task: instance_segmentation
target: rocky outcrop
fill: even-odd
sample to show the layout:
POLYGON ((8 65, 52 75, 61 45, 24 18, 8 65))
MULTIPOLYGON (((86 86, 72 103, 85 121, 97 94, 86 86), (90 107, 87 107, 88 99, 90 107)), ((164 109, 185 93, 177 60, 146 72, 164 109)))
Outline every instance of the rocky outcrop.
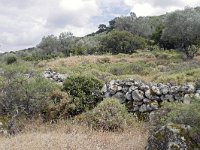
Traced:
POLYGON ((43 76, 47 79, 49 79, 58 83, 62 84, 67 77, 67 75, 65 74, 61 74, 54 71, 50 69, 47 70, 43 72, 43 76))
POLYGON ((195 87, 191 84, 180 85, 180 86, 170 84, 170 83, 166 84, 158 83, 159 84, 154 83, 150 83, 148 84, 141 81, 131 80, 113 80, 107 83, 106 83, 102 89, 102 93, 103 93, 105 97, 114 97, 118 99, 123 103, 127 105, 129 109, 129 111, 136 112, 150 112, 158 109, 163 101, 174 102, 190 103, 191 98, 191 95, 195 95, 196 97, 200 97, 200 89, 195 89, 195 87))
POLYGON ((148 142, 148 146, 147 144, 146 150, 189 150, 194 149, 198 147, 198 144, 193 142, 190 137, 189 134, 190 127, 185 125, 180 125, 171 123, 164 126, 159 129, 149 137, 148 142))

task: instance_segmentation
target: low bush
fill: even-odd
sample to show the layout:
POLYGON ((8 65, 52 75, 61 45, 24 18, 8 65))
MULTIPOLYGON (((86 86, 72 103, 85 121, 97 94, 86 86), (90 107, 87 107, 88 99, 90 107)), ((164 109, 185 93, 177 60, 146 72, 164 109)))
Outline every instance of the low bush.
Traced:
POLYGON ((131 124, 133 120, 132 119, 125 106, 118 101, 120 100, 114 99, 106 99, 99 104, 92 110, 83 114, 82 114, 75 119, 86 124, 90 127, 94 128, 95 129, 101 129, 109 131, 120 131, 125 129, 125 127, 131 124))
POLYGON ((5 59, 6 63, 7 64, 12 64, 16 62, 17 62, 17 57, 14 55, 8 55, 8 57, 7 55, 5 59))
POLYGON ((70 105, 71 100, 67 93, 59 90, 55 90, 50 94, 47 107, 43 110, 43 117, 45 121, 55 121, 59 119, 65 119, 69 117, 70 117, 70 105))
POLYGON ((98 59, 98 63, 102 63, 102 64, 106 63, 110 63, 110 59, 111 58, 106 57, 98 59))
POLYGON ((72 76, 66 79, 64 83, 64 90, 67 91, 70 96, 72 96, 72 103, 74 104, 74 108, 71 113, 72 116, 75 115, 79 114, 83 112, 91 109, 95 107, 99 102, 103 100, 102 95, 100 91, 103 85, 103 83, 99 80, 93 77, 86 76, 82 76, 81 75, 77 76, 72 76))

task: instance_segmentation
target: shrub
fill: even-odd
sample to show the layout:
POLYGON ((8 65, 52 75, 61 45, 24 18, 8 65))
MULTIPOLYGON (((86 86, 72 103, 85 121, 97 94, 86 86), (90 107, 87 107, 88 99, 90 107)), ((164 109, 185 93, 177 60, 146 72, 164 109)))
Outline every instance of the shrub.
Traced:
POLYGON ((193 45, 189 46, 187 49, 186 47, 185 53, 188 59, 193 59, 196 54, 197 56, 197 54, 199 50, 199 48, 197 47, 198 46, 193 45))
POLYGON ((47 121, 51 121, 55 120, 54 121, 58 119, 64 119, 68 117, 69 117, 69 113, 67 113, 71 110, 69 109, 71 105, 70 104, 71 100, 67 93, 65 92, 63 92, 59 90, 56 90, 52 92, 49 97, 49 103, 43 112, 43 116, 46 122, 47 121))
POLYGON ((101 129, 111 131, 117 131, 124 130, 126 126, 130 124, 132 122, 132 118, 131 117, 128 113, 127 109, 126 109, 125 105, 121 104, 118 99, 106 99, 99 104, 94 109, 79 116, 76 119, 81 122, 85 123, 89 126, 95 129, 101 129))
POLYGON ((31 117, 38 116, 48 104, 48 95, 57 87, 50 82, 42 78, 37 76, 28 79, 23 75, 25 74, 19 74, 19 73, 12 70, 8 71, 8 69, 6 73, 5 71, 5 77, 1 77, 3 78, 0 86, 0 115, 6 115, 10 116, 11 115, 17 110, 22 114, 29 118, 31 117))
POLYGON ((67 78, 64 83, 64 91, 65 89, 68 93, 68 94, 72 96, 72 103, 74 104, 74 108, 72 112, 71 111, 71 115, 76 115, 93 108, 103 99, 100 91, 103 85, 101 81, 93 77, 79 76, 72 76, 68 78, 67 78))
POLYGON ((103 58, 99 59, 98 58, 98 63, 102 63, 102 64, 106 63, 110 63, 110 58, 106 57, 103 58))
POLYGON ((14 55, 10 55, 6 57, 6 63, 8 64, 12 64, 16 62, 17 62, 17 57, 14 55))

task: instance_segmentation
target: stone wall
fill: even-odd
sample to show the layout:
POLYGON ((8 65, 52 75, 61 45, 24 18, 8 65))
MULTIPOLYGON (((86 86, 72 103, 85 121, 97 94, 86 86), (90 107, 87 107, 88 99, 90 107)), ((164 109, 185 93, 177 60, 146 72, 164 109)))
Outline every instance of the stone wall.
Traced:
POLYGON ((51 69, 47 69, 47 70, 43 72, 43 77, 47 78, 45 79, 49 79, 53 81, 54 81, 59 84, 62 84, 67 77, 67 75, 65 74, 61 74, 56 72, 51 69))
POLYGON ((120 100, 121 102, 126 104, 131 112, 150 112, 155 110, 159 108, 161 103, 164 101, 172 102, 171 101, 175 102, 190 103, 190 97, 191 95, 195 95, 196 97, 200 97, 200 89, 197 89, 191 84, 180 85, 180 86, 170 84, 170 83, 166 84, 158 83, 145 83, 141 81, 131 80, 113 80, 108 83, 106 83, 102 89, 102 93, 103 93, 105 97, 114 97, 120 100))

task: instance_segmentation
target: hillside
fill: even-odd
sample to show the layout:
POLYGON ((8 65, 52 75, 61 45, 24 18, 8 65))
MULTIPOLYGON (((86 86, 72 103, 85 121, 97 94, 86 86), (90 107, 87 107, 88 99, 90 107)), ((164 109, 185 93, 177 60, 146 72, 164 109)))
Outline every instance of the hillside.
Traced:
POLYGON ((200 149, 200 76, 200 22, 199 7, 179 10, 160 16, 138 17, 133 13, 128 16, 117 17, 111 20, 108 26, 100 23, 99 30, 83 37, 76 37, 70 32, 62 32, 59 36, 53 35, 44 36, 41 41, 35 47, 19 51, 1 54, 0 61, 0 150, 15 149, 91 149, 124 149, 147 150, 164 149, 168 150, 175 149, 179 150, 200 149))

